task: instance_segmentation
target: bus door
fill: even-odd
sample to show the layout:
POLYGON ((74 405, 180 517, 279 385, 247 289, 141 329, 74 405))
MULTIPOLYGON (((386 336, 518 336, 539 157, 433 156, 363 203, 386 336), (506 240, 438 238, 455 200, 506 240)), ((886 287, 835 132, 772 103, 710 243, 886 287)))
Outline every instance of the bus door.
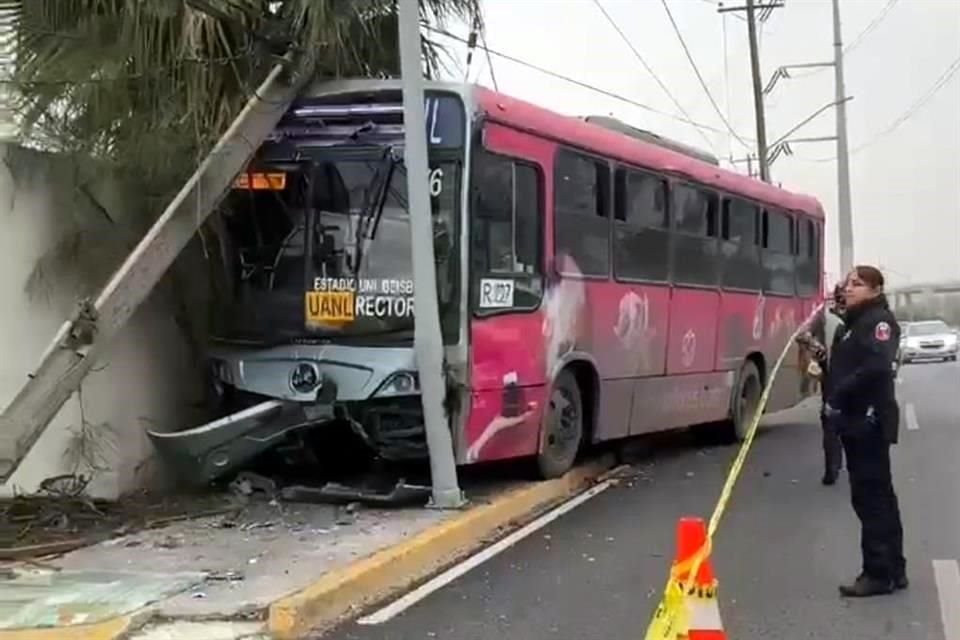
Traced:
MULTIPOLYGON (((762 259, 765 277, 765 298, 764 355, 771 368, 774 363, 803 319, 804 306, 797 296, 796 259, 796 220, 792 214, 768 207, 762 213, 762 259)), ((792 406, 799 400, 801 387, 799 347, 792 343, 772 389, 767 411, 775 411, 792 406)))
POLYGON ((552 165, 553 145, 536 137, 489 121, 483 125, 482 135, 476 137, 470 163, 470 209, 468 215, 470 242, 469 295, 471 404, 466 432, 465 462, 501 459, 532 455, 537 452, 540 420, 544 404, 547 367, 542 307, 545 291, 545 262, 544 239, 548 229, 549 192, 547 176, 552 165))

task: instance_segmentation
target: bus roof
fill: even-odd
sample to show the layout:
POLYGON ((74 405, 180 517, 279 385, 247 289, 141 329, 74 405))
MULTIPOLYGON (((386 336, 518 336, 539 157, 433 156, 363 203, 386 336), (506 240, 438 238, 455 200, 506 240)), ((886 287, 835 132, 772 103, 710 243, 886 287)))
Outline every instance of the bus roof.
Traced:
MULTIPOLYGON (((572 116, 567 116, 479 85, 442 81, 424 82, 425 89, 448 91, 460 95, 466 103, 495 121, 566 143, 579 148, 612 157, 651 170, 683 176, 693 181, 770 205, 801 212, 816 218, 824 218, 822 206, 815 197, 795 193, 717 166, 680 152, 572 116)), ((351 78, 314 83, 301 95, 301 99, 348 93, 374 93, 382 91, 400 91, 403 83, 398 79, 351 78)))
POLYGON ((474 101, 477 108, 492 120, 568 143, 572 146, 608 156, 645 168, 670 174, 677 174, 696 182, 771 205, 803 212, 817 218, 824 218, 822 206, 815 197, 795 193, 743 175, 706 163, 691 156, 596 125, 575 117, 563 115, 516 98, 477 85, 473 85, 474 101))

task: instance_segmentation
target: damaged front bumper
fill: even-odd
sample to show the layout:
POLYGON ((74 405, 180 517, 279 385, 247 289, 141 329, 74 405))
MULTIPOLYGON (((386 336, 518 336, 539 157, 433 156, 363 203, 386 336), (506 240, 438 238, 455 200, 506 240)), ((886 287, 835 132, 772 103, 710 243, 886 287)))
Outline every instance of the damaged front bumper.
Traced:
POLYGON ((178 432, 166 433, 148 430, 148 434, 159 454, 181 472, 186 472, 191 479, 211 481, 239 467, 286 440, 292 431, 315 425, 318 417, 309 415, 308 408, 298 403, 279 400, 268 400, 243 410, 194 428, 178 432))
POLYGON ((221 350, 214 355, 211 376, 219 397, 241 396, 243 405, 227 402, 224 416, 200 426, 176 432, 147 431, 159 454, 177 469, 178 474, 195 482, 210 482, 238 469, 260 455, 292 439, 295 432, 322 427, 333 422, 345 422, 379 456, 389 459, 417 459, 426 455, 422 417, 412 349, 406 348, 363 348, 338 345, 292 345, 259 350, 221 350))

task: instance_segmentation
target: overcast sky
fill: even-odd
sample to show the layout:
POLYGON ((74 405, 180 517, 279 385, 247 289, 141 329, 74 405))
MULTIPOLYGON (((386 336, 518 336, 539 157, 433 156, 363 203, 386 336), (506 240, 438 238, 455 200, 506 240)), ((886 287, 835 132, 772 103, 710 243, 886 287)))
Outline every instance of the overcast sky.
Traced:
MULTIPOLYGON (((856 261, 882 265, 892 283, 960 279, 960 72, 954 74, 922 107, 911 110, 951 67, 960 65, 960 0, 841 0, 847 94, 853 97, 848 109, 856 261)), ((743 159, 748 151, 726 129, 686 57, 661 0, 598 0, 693 121, 717 129, 699 134, 621 38, 593 0, 484 0, 488 47, 579 80, 667 114, 644 109, 494 56, 493 74, 501 91, 571 115, 612 114, 630 123, 727 156, 743 159)), ((667 0, 668 6, 713 98, 740 138, 751 144, 756 137, 746 23, 734 14, 718 14, 715 0, 667 0)), ((833 60, 832 16, 830 0, 788 0, 761 25, 761 74, 765 84, 781 65, 833 60)), ((772 167, 773 179, 792 190, 810 193, 821 200, 828 215, 827 270, 837 272, 837 181, 834 142, 793 144, 794 156, 781 156, 772 167)), ((833 70, 793 70, 793 78, 780 81, 766 99, 768 140, 773 141, 834 98, 833 70)), ((795 133, 793 137, 833 136, 835 124, 832 108, 795 133)), ((487 86, 494 85, 485 56, 475 54, 469 78, 487 86)), ((466 45, 451 43, 462 77, 466 45)), ((451 31, 466 36, 467 28, 451 24, 451 31)))

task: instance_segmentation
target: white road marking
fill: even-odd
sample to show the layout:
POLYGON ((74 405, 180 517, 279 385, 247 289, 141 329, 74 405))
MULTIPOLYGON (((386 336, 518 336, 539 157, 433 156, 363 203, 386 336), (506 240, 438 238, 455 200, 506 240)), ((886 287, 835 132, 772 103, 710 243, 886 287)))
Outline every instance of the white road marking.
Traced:
POLYGON ((954 560, 933 560, 934 575, 939 599, 941 618, 944 630, 945 640, 960 640, 960 564, 954 560))
POLYGON ((435 577, 416 589, 368 616, 359 619, 357 623, 363 625, 377 625, 385 623, 448 584, 490 559, 611 487, 614 483, 608 480, 597 485, 562 504, 506 537, 435 577))
POLYGON ((906 425, 908 430, 919 430, 919 423, 917 417, 915 405, 912 403, 908 403, 906 406, 906 425))

